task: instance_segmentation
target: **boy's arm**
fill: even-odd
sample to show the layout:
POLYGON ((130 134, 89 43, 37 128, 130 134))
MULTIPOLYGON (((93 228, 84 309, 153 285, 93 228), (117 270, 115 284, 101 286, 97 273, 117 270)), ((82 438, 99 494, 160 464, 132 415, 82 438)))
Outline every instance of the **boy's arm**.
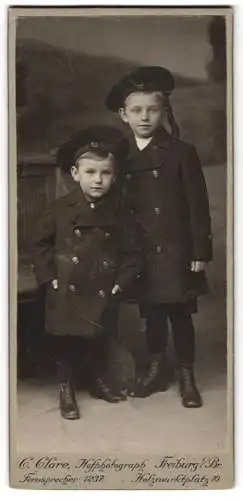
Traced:
POLYGON ((55 256, 54 252, 55 236, 55 226, 54 207, 52 203, 45 211, 42 215, 38 225, 36 233, 33 240, 33 268, 36 279, 39 285, 44 284, 53 280, 57 277, 56 275, 55 256))
POLYGON ((127 289, 131 285, 133 280, 138 276, 141 270, 142 262, 142 255, 141 244, 139 234, 139 229, 137 225, 133 219, 130 214, 123 217, 122 222, 120 226, 119 237, 119 252, 121 256, 120 260, 120 264, 117 277, 116 279, 116 283, 122 291, 127 289))
POLYGON ((190 146, 188 149, 187 156, 184 161, 182 167, 182 175, 184 186, 184 190, 188 204, 190 217, 191 232, 193 252, 191 259, 193 261, 201 261, 208 262, 212 260, 212 244, 211 221, 209 207, 209 203, 206 184, 198 155, 194 147, 190 146))

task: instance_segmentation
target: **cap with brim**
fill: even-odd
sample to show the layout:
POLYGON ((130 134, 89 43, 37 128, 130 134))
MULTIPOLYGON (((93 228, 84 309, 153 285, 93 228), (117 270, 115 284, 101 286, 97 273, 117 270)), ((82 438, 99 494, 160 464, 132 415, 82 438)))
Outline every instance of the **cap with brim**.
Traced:
POLYGON ((137 92, 159 91, 166 95, 170 95, 174 88, 174 78, 168 69, 158 66, 151 66, 147 67, 141 67, 121 79, 118 83, 113 86, 106 99, 106 106, 112 111, 117 112, 124 104, 125 99, 132 93, 137 92))
POLYGON ((128 141, 120 130, 116 128, 108 126, 97 126, 82 130, 69 138, 69 140, 62 144, 56 151, 56 160, 59 167, 66 172, 70 172, 71 166, 75 164, 78 158, 79 158, 84 154, 90 152, 107 155, 111 152, 119 164, 126 156, 129 148, 128 141))

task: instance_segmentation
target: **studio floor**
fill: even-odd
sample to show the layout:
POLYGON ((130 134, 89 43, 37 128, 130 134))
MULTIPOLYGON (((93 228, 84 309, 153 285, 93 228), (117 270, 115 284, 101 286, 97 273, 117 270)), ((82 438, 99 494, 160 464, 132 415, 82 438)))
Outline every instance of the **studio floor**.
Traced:
POLYGON ((185 409, 181 404, 176 383, 172 384, 166 392, 155 394, 145 399, 130 399, 117 405, 94 399, 85 391, 77 391, 77 398, 82 416, 81 420, 70 422, 62 419, 59 411, 57 386, 53 380, 26 379, 19 382, 18 387, 17 437, 18 452, 74 452, 106 454, 129 452, 138 453, 185 452, 191 453, 196 452, 209 453, 224 450, 227 427, 226 374, 226 358, 225 341, 222 341, 222 331, 218 328, 218 337, 212 329, 212 318, 223 321, 220 315, 221 303, 218 304, 218 316, 215 302, 211 305, 206 301, 197 317, 197 349, 196 376, 198 385, 202 394, 204 405, 199 409, 185 409), (202 328, 202 318, 203 316, 206 329, 202 328), (211 306, 214 312, 210 315, 211 306))

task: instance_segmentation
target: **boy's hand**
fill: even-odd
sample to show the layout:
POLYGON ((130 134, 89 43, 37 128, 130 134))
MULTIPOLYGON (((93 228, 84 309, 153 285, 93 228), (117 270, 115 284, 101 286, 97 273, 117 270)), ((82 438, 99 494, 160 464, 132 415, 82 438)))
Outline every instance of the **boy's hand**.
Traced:
POLYGON ((52 285, 53 289, 57 290, 58 288, 58 281, 59 280, 56 279, 52 280, 51 284, 52 282, 52 285))
POLYGON ((121 292, 121 289, 119 285, 117 284, 115 284, 112 290, 111 294, 114 295, 115 295, 121 292))
POLYGON ((204 270, 205 270, 206 264, 205 262, 201 261, 192 261, 191 264, 191 271, 194 272, 200 272, 204 270))

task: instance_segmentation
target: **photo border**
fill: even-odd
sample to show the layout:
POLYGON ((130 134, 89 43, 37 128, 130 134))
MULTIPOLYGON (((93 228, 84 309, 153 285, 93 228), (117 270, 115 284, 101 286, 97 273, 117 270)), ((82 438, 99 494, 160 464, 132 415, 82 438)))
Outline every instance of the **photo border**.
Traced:
MULTIPOLYGON (((226 20, 227 58, 227 238, 227 367, 227 434, 224 471, 224 477, 220 485, 214 484, 215 489, 232 487, 233 483, 234 441, 234 395, 233 361, 234 341, 234 251, 233 238, 234 234, 233 221, 234 190, 233 183, 234 176, 233 163, 233 73, 232 69, 233 59, 233 7, 202 7, 196 8, 189 6, 179 8, 175 7, 113 7, 79 7, 73 6, 66 8, 54 6, 56 7, 9 7, 8 61, 9 87, 9 139, 11 139, 11 149, 9 145, 9 198, 10 202, 9 211, 10 287, 9 301, 11 297, 10 332, 10 357, 9 361, 10 371, 10 399, 11 403, 10 422, 10 480, 11 486, 21 488, 19 462, 22 458, 17 458, 16 435, 17 405, 16 397, 17 393, 17 335, 17 233, 17 173, 16 169, 17 159, 16 116, 15 101, 15 55, 16 33, 16 20, 20 17, 53 16, 62 16, 66 17, 108 15, 137 16, 146 14, 156 16, 185 16, 189 17, 199 15, 206 16, 223 15, 226 20)), ((114 479, 111 479, 111 484, 106 484, 109 489, 133 489, 121 483, 118 488, 114 484, 114 479)), ((78 484, 77 489, 83 489, 78 484)), ((63 489, 68 489, 64 485, 63 489)), ((159 487, 158 489, 168 489, 159 487)))

